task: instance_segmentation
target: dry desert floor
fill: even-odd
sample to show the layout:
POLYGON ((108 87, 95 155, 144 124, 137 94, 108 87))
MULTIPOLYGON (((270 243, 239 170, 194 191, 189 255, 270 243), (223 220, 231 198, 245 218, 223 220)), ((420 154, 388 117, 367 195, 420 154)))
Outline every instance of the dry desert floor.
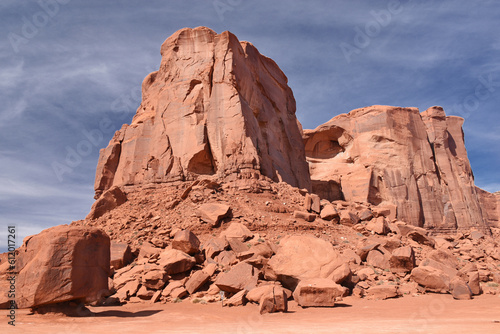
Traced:
POLYGON ((0 333, 35 333, 40 334, 51 333, 85 334, 102 333, 254 333, 441 333, 500 333, 500 296, 484 295, 465 301, 453 300, 450 295, 431 294, 417 297, 408 297, 382 301, 366 300, 353 297, 348 297, 335 308, 300 308, 293 301, 289 303, 289 312, 263 315, 258 314, 258 305, 249 305, 242 307, 222 308, 220 303, 202 305, 185 302, 174 304, 132 304, 116 307, 91 307, 96 316, 81 318, 66 317, 52 314, 44 315, 29 315, 27 310, 18 310, 15 328, 7 324, 7 311, 0 310, 1 320, 0 333))

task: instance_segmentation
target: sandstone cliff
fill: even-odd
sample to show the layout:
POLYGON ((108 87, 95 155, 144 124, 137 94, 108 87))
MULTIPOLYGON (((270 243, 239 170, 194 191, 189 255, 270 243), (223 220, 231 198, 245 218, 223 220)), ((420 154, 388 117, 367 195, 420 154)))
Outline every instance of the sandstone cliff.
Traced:
POLYGON ((303 148, 300 127, 295 116, 295 101, 286 77, 274 61, 260 54, 252 44, 240 41, 228 31, 218 34, 204 26, 193 29, 187 28, 180 30, 168 38, 161 47, 162 60, 159 70, 148 75, 142 85, 143 99, 131 124, 123 126, 115 135, 106 149, 101 150, 96 173, 95 188, 97 198, 106 190, 114 186, 133 185, 195 179, 200 175, 226 179, 267 177, 275 181, 284 181, 294 186, 310 188, 310 179, 303 148))
POLYGON ((384 106, 372 106, 351 111, 350 113, 339 115, 314 130, 306 130, 303 136, 313 184, 313 191, 331 200, 344 199, 348 201, 367 202, 376 205, 390 203, 397 205, 397 218, 419 226, 438 231, 475 228, 488 231, 488 219, 485 210, 481 207, 478 189, 474 185, 474 179, 465 148, 462 129, 463 118, 446 115, 441 107, 433 107, 421 113, 415 108, 404 108, 384 106))
MULTIPOLYGON (((421 113, 415 108, 373 106, 359 109, 337 116, 314 130, 303 131, 295 116, 295 101, 286 77, 274 61, 260 54, 252 44, 240 41, 228 31, 218 34, 205 27, 180 29, 165 41, 161 48, 162 59, 159 70, 148 75, 142 85, 142 101, 130 125, 125 124, 114 136, 107 147, 100 152, 95 181, 96 201, 87 219, 95 219, 126 201, 128 190, 123 187, 209 179, 220 184, 246 179, 286 182, 292 186, 311 190, 325 199, 367 203, 392 212, 390 216, 438 232, 449 232, 472 228, 488 232, 490 226, 500 226, 499 194, 491 194, 475 187, 473 174, 467 157, 462 130, 463 119, 446 115, 441 107, 433 107, 421 113)), ((174 204, 179 199, 168 199, 174 204)))

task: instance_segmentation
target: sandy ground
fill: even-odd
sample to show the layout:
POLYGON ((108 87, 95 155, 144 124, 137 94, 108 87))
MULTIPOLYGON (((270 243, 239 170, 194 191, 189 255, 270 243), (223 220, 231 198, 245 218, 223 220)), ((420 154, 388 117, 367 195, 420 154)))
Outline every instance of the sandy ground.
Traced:
POLYGON ((290 302, 290 311, 286 313, 259 315, 257 304, 233 308, 221 307, 220 303, 203 305, 186 302, 175 304, 132 304, 119 307, 91 307, 96 316, 82 318, 75 318, 53 315, 29 315, 27 310, 17 310, 15 329, 7 324, 7 311, 0 310, 0 333, 87 333, 242 333, 410 333, 500 333, 500 296, 484 295, 469 301, 454 301, 450 295, 426 295, 418 297, 410 297, 381 301, 360 300, 354 297, 345 298, 343 302, 334 308, 300 308, 294 302, 290 302))

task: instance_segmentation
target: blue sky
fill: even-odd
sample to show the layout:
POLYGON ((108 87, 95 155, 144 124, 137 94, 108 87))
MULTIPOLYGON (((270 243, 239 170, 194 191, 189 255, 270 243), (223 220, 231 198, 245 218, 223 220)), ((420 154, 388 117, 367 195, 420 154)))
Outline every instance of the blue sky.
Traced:
POLYGON ((361 107, 376 104, 418 107, 422 111, 433 105, 443 106, 448 114, 465 117, 465 140, 477 185, 490 191, 500 191, 500 113, 500 2, 493 0, 418 1, 414 0, 366 1, 274 1, 224 0, 192 1, 137 1, 49 0, 31 1, 3 0, 0 4, 0 200, 0 251, 5 249, 7 225, 17 225, 18 246, 24 237, 48 227, 84 218, 93 202, 93 184, 99 149, 106 146, 114 131, 130 121, 140 102, 140 86, 144 77, 160 65, 160 45, 171 34, 184 27, 208 26, 217 32, 230 30, 241 40, 249 40, 265 55, 275 60, 288 77, 297 102, 297 116, 305 128, 313 128, 336 115, 361 107))

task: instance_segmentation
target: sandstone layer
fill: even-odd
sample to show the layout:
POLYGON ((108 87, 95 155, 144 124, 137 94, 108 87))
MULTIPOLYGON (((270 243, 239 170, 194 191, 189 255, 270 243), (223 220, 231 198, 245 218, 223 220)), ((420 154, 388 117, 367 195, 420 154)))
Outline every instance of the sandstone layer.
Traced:
POLYGON ((217 34, 204 26, 193 29, 187 28, 180 30, 168 38, 161 47, 162 60, 159 70, 148 75, 142 85, 142 101, 131 124, 125 125, 116 133, 106 149, 101 150, 96 173, 95 188, 97 198, 105 191, 113 186, 133 185, 195 179, 200 176, 230 179, 267 177, 275 181, 284 181, 294 186, 310 188, 310 180, 302 142, 300 126, 295 116, 296 106, 292 91, 287 84, 287 78, 274 61, 262 55, 250 42, 240 42, 230 31, 217 34))
POLYGON ((341 114, 313 130, 305 130, 304 135, 305 148, 313 185, 313 191, 330 200, 343 199, 347 201, 364 202, 376 205, 395 204, 397 208, 396 219, 439 232, 446 232, 473 228, 485 231, 489 230, 489 222, 495 221, 497 214, 494 200, 474 186, 474 179, 465 148, 462 127, 463 119, 455 116, 446 116, 442 108, 433 107, 421 113, 415 108, 405 108, 386 106, 372 106, 354 110, 347 114, 341 114), (491 207, 489 216, 481 202, 481 198, 491 207))

